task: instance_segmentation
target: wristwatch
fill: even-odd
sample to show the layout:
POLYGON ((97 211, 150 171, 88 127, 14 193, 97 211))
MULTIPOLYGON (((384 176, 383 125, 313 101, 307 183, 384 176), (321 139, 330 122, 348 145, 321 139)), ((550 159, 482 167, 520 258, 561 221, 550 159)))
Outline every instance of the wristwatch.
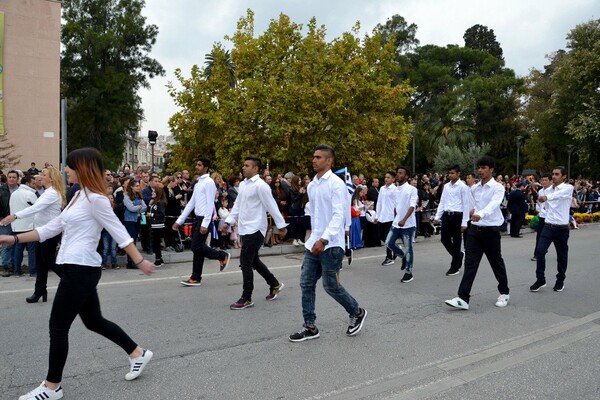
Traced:
POLYGON ((321 238, 319 239, 325 246, 328 245, 329 241, 325 239, 321 238))
POLYGON ((17 215, 15 214, 13 214, 13 216, 15 220, 18 219, 17 215))

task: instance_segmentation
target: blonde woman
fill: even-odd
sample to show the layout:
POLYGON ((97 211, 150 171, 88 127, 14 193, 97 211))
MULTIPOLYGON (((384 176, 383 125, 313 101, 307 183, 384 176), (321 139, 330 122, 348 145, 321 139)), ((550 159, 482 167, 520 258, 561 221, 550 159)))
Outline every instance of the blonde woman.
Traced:
MULTIPOLYGON (((42 170, 39 175, 44 188, 44 192, 33 205, 14 214, 6 217, 0 222, 3 226, 11 223, 16 219, 34 217, 34 227, 37 228, 41 227, 59 215, 66 202, 64 182, 60 172, 54 167, 51 166, 42 170)), ((47 302, 47 279, 49 270, 53 270, 59 277, 62 276, 62 269, 55 264, 57 247, 61 237, 62 236, 58 235, 36 245, 36 254, 37 272, 34 292, 32 296, 26 298, 27 303, 37 303, 41 297, 43 302, 47 302)))

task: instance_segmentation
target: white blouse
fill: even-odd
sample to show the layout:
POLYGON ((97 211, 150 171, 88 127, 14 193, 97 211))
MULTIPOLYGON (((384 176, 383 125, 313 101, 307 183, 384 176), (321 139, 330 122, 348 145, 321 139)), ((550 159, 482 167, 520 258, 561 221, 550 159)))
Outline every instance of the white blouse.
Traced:
POLYGON ((84 189, 77 192, 69 204, 61 214, 42 227, 36 229, 42 242, 63 232, 61 244, 55 264, 71 264, 100 267, 101 263, 101 255, 96 251, 102 229, 105 228, 122 249, 134 241, 128 233, 113 211, 109 199, 105 196, 84 189))
POLYGON ((34 216, 34 228, 40 227, 46 224, 51 220, 61 214, 62 199, 60 195, 53 187, 48 187, 33 205, 14 214, 19 218, 25 218, 34 216))

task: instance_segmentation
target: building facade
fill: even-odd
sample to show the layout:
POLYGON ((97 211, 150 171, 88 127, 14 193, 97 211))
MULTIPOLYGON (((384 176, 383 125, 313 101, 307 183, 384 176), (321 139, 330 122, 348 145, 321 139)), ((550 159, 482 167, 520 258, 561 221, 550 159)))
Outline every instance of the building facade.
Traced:
POLYGON ((60 52, 61 2, 53 0, 0 0, 0 11, 3 15, 4 23, 2 27, 0 84, 0 116, 2 120, 0 124, 4 128, 0 135, 4 135, 9 143, 15 146, 13 154, 19 157, 19 162, 13 167, 25 170, 29 168, 31 162, 35 162, 39 169, 46 161, 58 167, 60 152, 60 52))

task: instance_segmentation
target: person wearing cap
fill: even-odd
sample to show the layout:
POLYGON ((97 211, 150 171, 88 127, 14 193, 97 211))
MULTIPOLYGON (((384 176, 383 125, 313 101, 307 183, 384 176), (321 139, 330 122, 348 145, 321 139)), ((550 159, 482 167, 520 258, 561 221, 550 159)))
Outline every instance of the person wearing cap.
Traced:
POLYGON ((525 185, 522 180, 516 184, 516 189, 511 192, 508 196, 507 208, 511 215, 510 226, 510 236, 514 238, 521 238, 523 237, 520 231, 525 220, 525 216, 528 211, 527 197, 525 193, 525 185))

